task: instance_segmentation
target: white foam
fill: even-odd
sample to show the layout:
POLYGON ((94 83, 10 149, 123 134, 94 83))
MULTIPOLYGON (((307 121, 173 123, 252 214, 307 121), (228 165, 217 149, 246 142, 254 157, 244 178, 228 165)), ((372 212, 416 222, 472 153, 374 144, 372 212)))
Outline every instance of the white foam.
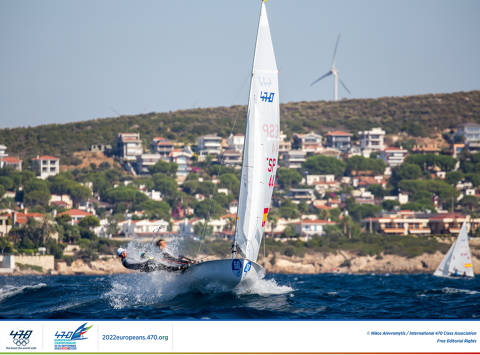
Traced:
POLYGON ((241 284, 234 289, 234 293, 238 295, 255 294, 266 297, 265 296, 286 294, 292 292, 293 288, 283 285, 278 285, 274 279, 265 279, 261 278, 256 280, 253 284, 247 286, 241 284))
POLYGON ((144 274, 130 275, 126 278, 121 280, 115 280, 110 290, 104 296, 113 308, 118 309, 124 308, 131 305, 148 305, 167 301, 180 294, 190 291, 189 287, 182 279, 181 275, 161 271, 148 274, 144 274))
POLYGON ((47 284, 43 283, 38 283, 40 284, 28 285, 19 286, 15 285, 6 285, 0 288, 0 301, 2 301, 7 298, 12 297, 21 293, 22 293, 27 290, 38 289, 47 286, 47 284))
POLYGON ((480 293, 479 291, 464 289, 459 289, 455 288, 445 287, 446 288, 442 288, 442 292, 449 294, 455 294, 460 293, 472 295, 480 293))
POLYGON ((290 293, 294 290, 288 286, 278 285, 276 281, 272 279, 257 279, 254 283, 247 286, 243 285, 239 285, 233 290, 227 288, 223 285, 215 283, 205 284, 200 285, 191 282, 193 281, 183 274, 164 272, 161 271, 148 274, 124 275, 121 279, 115 278, 111 288, 103 297, 106 298, 111 306, 116 309, 120 309, 135 305, 145 305, 156 304, 169 301, 179 295, 194 291, 205 294, 209 294, 232 292, 237 295, 241 295, 254 294, 266 297, 272 295, 278 295, 290 293))

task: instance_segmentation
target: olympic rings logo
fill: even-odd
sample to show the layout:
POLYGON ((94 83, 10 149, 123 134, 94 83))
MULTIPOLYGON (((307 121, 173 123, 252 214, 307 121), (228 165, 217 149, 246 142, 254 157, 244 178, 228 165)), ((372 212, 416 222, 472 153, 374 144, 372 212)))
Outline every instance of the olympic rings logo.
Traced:
POLYGON ((29 339, 13 339, 13 343, 18 346, 25 346, 29 343, 29 339))

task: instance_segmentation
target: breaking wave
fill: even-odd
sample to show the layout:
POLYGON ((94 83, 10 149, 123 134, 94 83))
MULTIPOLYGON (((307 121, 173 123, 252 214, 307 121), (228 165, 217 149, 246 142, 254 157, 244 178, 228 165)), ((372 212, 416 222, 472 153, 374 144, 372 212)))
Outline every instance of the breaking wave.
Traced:
POLYGON ((0 288, 0 302, 6 299, 20 294, 27 291, 42 288, 47 286, 47 284, 43 283, 37 283, 39 284, 29 285, 18 286, 16 285, 5 285, 0 288))

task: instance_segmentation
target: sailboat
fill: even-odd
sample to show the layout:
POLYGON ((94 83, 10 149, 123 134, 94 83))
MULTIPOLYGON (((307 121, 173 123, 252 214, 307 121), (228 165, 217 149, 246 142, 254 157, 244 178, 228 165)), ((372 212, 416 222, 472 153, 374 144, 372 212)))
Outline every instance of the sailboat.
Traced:
POLYGON ((280 130, 280 119, 278 80, 278 73, 266 9, 266 0, 262 0, 253 64, 248 106, 239 197, 239 201, 231 259, 214 260, 191 265, 184 275, 192 277, 197 281, 204 283, 212 282, 232 288, 241 283, 248 284, 264 276, 264 269, 256 263, 271 201, 278 163, 278 157, 280 130))
POLYGON ((471 255, 468 242, 468 236, 466 222, 464 222, 456 241, 452 245, 440 264, 434 273, 434 276, 445 277, 474 277, 471 255))

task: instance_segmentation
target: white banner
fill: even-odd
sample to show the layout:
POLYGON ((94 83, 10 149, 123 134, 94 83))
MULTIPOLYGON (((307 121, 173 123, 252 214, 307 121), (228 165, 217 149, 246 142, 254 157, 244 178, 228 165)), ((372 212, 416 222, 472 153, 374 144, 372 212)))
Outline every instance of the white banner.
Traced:
POLYGON ((296 353, 300 352, 319 353, 393 353, 397 354, 406 353, 480 353, 480 322, 475 321, 279 321, 82 321, 0 321, 0 353, 36 353, 40 352, 55 353, 181 353, 260 353, 264 352, 277 353, 296 353))

